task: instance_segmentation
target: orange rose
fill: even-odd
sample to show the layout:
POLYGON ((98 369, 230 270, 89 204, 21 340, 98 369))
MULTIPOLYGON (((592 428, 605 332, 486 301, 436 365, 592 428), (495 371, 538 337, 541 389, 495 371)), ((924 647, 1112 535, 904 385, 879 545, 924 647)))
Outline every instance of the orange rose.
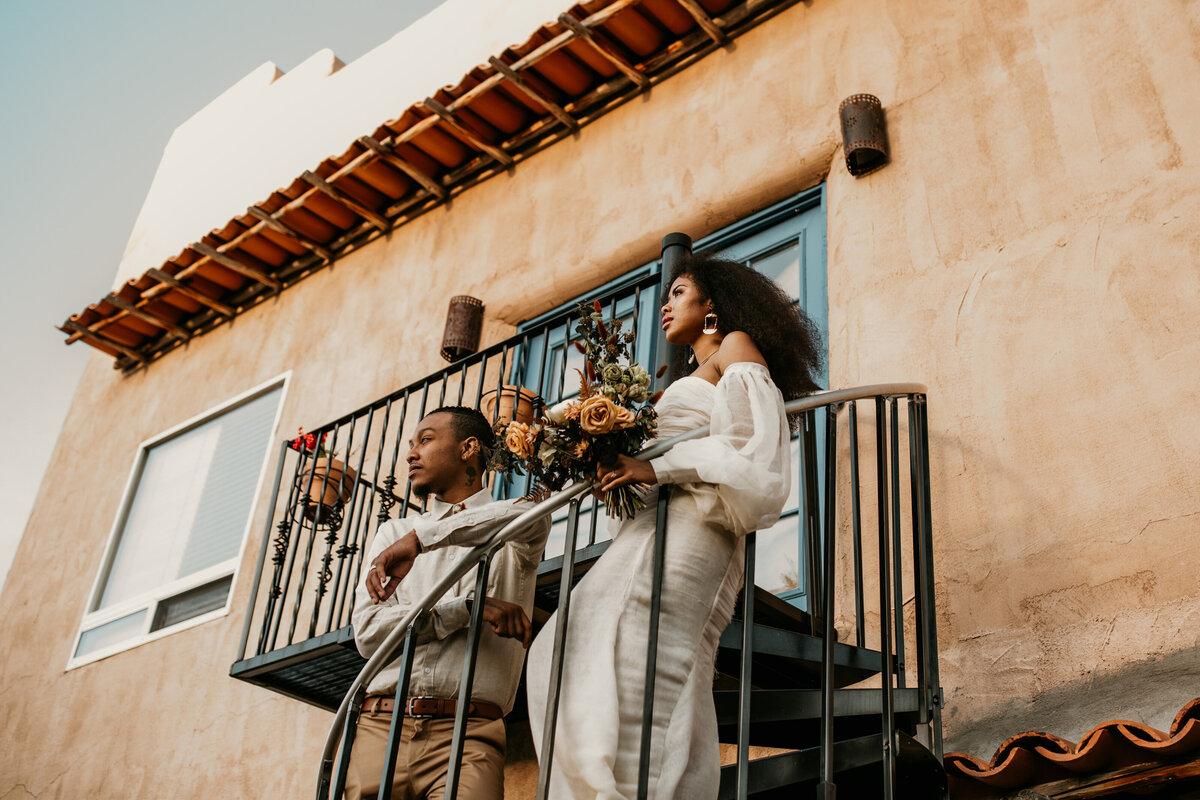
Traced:
POLYGON ((633 427, 636 422, 636 414, 628 408, 622 407, 617 407, 615 420, 613 428, 617 430, 624 430, 633 427))
POLYGON ((536 436, 536 432, 532 431, 527 424, 519 422, 511 422, 505 430, 504 443, 506 448, 519 458, 530 458, 533 454, 533 441, 536 436))
POLYGON ((618 409, 612 401, 602 395, 594 395, 584 400, 579 410, 579 419, 580 425, 585 432, 595 435, 608 433, 613 429, 618 413, 618 409))

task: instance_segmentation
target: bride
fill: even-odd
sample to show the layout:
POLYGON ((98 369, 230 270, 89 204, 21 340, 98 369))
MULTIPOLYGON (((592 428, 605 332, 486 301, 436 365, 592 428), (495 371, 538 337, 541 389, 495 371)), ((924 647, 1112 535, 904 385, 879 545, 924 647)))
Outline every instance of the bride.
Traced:
MULTIPOLYGON (((790 489, 789 427, 782 403, 814 391, 820 364, 819 334, 805 313, 769 279, 745 265, 698 253, 678 264, 662 306, 662 323, 668 342, 691 349, 693 372, 671 384, 657 404, 659 439, 709 424, 709 436, 684 442, 649 463, 624 456, 597 476, 603 491, 627 484, 659 485, 647 499, 647 508, 619 525, 610 546, 572 593, 549 795, 553 798, 634 798, 637 792, 657 491, 670 492, 654 700, 649 789, 650 798, 716 798, 719 782, 718 733, 711 686, 718 638, 730 620, 745 568, 741 535, 771 526, 778 518, 790 489)), ((547 623, 530 649, 527 677, 530 717, 535 746, 541 747, 557 613, 547 623)))

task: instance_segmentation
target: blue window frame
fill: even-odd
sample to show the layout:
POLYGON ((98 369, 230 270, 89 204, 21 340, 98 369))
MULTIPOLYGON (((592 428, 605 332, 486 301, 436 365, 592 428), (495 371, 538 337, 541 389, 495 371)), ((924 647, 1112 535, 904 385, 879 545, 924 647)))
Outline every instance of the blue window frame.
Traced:
MULTIPOLYGON (((828 313, 826 270, 826 223, 824 185, 775 204, 695 242, 695 249, 714 249, 726 257, 742 262, 772 277, 809 314, 827 343, 828 313)), ((550 404, 574 395, 577 391, 572 370, 582 366, 582 358, 572 346, 573 322, 555 321, 581 301, 605 297, 606 316, 618 316, 637 331, 636 359, 647 366, 658 319, 657 277, 661 266, 657 261, 642 266, 520 326, 518 331, 530 333, 529 343, 514 369, 513 380, 535 389, 550 404)), ((805 606, 805 558, 801 535, 805 509, 799 488, 799 441, 792 437, 793 489, 780 519, 771 529, 759 532, 755 572, 758 585, 798 605, 805 606)), ((608 538, 607 525, 598 525, 591 499, 580 508, 581 543, 591 543, 608 538)), ((566 514, 555 521, 545 557, 561 555, 566 514)), ((818 474, 823 474, 823 453, 818 453, 818 474)), ((829 386, 826 372, 817 381, 824 387, 829 386)))

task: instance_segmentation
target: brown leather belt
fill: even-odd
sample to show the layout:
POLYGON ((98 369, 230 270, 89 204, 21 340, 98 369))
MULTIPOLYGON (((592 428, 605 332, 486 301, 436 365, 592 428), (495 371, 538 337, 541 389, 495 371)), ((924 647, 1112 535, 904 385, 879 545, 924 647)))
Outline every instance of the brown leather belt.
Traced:
MULTIPOLYGON (((457 700, 453 698, 421 697, 412 697, 407 700, 405 707, 405 715, 421 718, 431 718, 454 717, 458 708, 457 700)), ((362 709, 363 713, 392 713, 395 707, 395 700, 393 696, 372 695, 365 699, 362 709)), ((495 720, 503 717, 503 712, 500 707, 493 703, 482 701, 472 701, 468 708, 468 717, 478 717, 495 720)))

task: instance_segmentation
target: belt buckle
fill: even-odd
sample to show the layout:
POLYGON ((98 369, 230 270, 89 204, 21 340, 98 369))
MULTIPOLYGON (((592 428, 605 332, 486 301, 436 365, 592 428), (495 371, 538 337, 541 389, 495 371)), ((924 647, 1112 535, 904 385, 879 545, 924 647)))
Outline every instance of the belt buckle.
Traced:
POLYGON ((407 703, 409 716, 415 718, 426 718, 430 719, 435 717, 437 713, 419 713, 415 711, 415 704, 419 701, 435 700, 435 698, 421 697, 419 698, 410 698, 407 703))

